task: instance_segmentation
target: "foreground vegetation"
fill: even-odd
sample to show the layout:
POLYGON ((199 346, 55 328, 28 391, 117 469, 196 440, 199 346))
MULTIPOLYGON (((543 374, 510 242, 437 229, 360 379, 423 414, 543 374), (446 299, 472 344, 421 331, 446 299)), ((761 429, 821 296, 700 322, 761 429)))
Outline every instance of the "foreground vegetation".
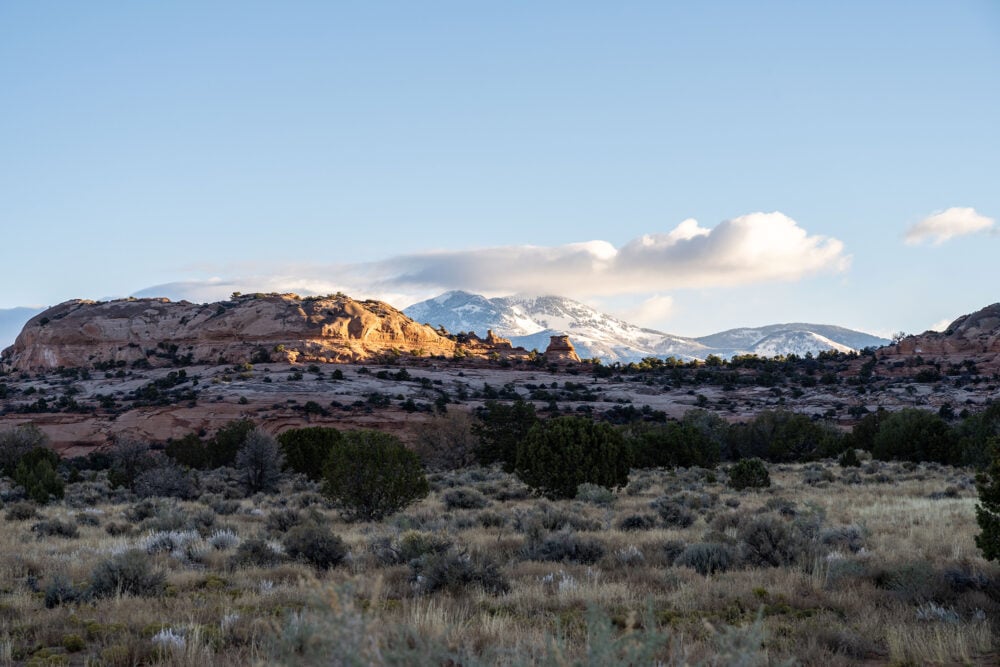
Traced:
POLYGON ((83 471, 81 480, 65 485, 64 498, 44 506, 14 500, 21 491, 8 485, 0 560, 5 588, 0 596, 0 664, 176 665, 317 664, 652 664, 769 664, 792 658, 804 664, 838 665, 869 661, 909 664, 995 662, 1000 611, 1000 571, 976 550, 975 489, 971 473, 935 464, 862 461, 860 468, 825 462, 768 465, 769 487, 732 490, 725 467, 635 470, 621 492, 584 484, 572 500, 540 500, 515 477, 494 466, 431 474, 429 495, 380 521, 347 521, 318 482, 296 473, 282 473, 271 491, 248 492, 245 473, 230 466, 200 473, 183 500, 112 486, 108 471, 83 471))
POLYGON ((57 665, 435 664, 439 665, 716 664, 996 663, 1000 595, 1000 549, 999 403, 962 416, 911 409, 867 413, 849 430, 785 410, 765 410, 738 424, 697 408, 675 421, 654 410, 619 405, 601 415, 538 409, 528 401, 487 399, 473 415, 443 401, 416 429, 410 449, 388 432, 311 427, 287 429, 276 438, 246 418, 159 444, 119 438, 109 449, 61 462, 40 430, 29 425, 0 432, 0 493, 5 529, 0 552, 0 664, 57 665))

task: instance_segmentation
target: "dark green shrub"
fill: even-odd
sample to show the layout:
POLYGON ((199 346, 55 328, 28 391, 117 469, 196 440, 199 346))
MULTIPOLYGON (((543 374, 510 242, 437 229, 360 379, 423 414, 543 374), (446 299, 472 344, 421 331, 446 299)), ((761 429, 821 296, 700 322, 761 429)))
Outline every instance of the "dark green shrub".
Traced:
POLYGON ((285 458, 285 469, 294 471, 305 475, 315 481, 319 481, 322 477, 323 466, 330 452, 342 439, 341 432, 333 428, 319 427, 308 427, 286 430, 277 437, 285 458))
POLYGON ((150 443, 125 437, 118 437, 109 451, 110 463, 109 480, 113 488, 124 487, 132 490, 136 480, 141 473, 155 466, 156 462, 150 455, 150 443))
POLYGON ((826 424, 815 422, 807 415, 781 410, 768 410, 760 413, 745 424, 733 426, 729 432, 729 447, 734 457, 745 458, 757 457, 776 462, 812 460, 836 454, 840 451, 842 438, 836 429, 826 424))
POLYGON ((729 570, 732 566, 734 561, 734 549, 728 545, 720 543, 695 543, 687 546, 673 561, 674 566, 687 567, 693 569, 704 576, 729 570))
POLYGON ((881 423, 889 414, 883 407, 879 407, 876 412, 867 414, 858 421, 854 426, 849 435, 845 437, 845 443, 848 448, 860 449, 866 451, 872 451, 875 438, 879 430, 881 423))
POLYGON ((742 459, 730 468, 728 486, 734 489, 739 490, 750 488, 765 488, 771 486, 770 478, 765 464, 761 459, 755 458, 751 459, 742 459))
POLYGON ((595 422, 587 418, 573 416, 555 418, 536 424, 517 447, 516 474, 526 484, 548 498, 573 498, 580 484, 587 482, 610 488, 623 487, 628 481, 631 456, 620 432, 608 424, 595 422))
POLYGON ((628 427, 626 431, 634 462, 635 468, 672 467, 680 466, 685 467, 714 467, 720 460, 721 453, 719 440, 712 437, 707 431, 700 428, 693 420, 684 423, 670 422, 661 424, 651 423, 637 423, 628 427))
POLYGON ((38 516, 38 509, 34 503, 22 502, 15 503, 7 508, 7 512, 3 517, 9 521, 26 521, 29 519, 33 519, 38 516))
POLYGON ((271 567, 285 561, 285 556, 274 549, 264 540, 259 538, 252 538, 241 542, 230 560, 230 566, 235 568, 242 567, 271 567))
POLYGON ((901 601, 908 604, 920 604, 931 600, 942 599, 949 585, 931 563, 923 559, 872 565, 867 574, 876 587, 890 591, 901 601))
POLYGON ((573 562, 585 564, 594 564, 603 557, 606 551, 604 545, 597 538, 586 536, 581 536, 569 530, 563 530, 537 539, 529 540, 524 549, 524 557, 529 560, 567 562, 573 562))
POLYGON ((101 519, 95 514, 87 512, 80 512, 73 517, 78 525, 95 526, 101 526, 101 519))
POLYGON ((1000 438, 1000 401, 993 401, 981 412, 967 416, 956 426, 956 435, 959 440, 960 460, 956 463, 982 470, 988 468, 995 454, 996 438, 1000 438))
POLYGON ((31 526, 31 531, 35 533, 38 539, 55 536, 70 539, 74 539, 79 537, 79 529, 76 524, 56 519, 48 519, 39 522, 31 526))
POLYGON ((170 441, 165 448, 165 454, 181 465, 196 469, 205 469, 213 462, 208 445, 194 433, 190 433, 177 440, 170 441))
POLYGON ((864 541, 865 537, 864 532, 861 528, 855 525, 848 525, 846 526, 834 527, 822 531, 819 536, 819 541, 823 546, 831 547, 852 553, 858 552, 864 545, 864 541))
POLYGON ((875 458, 883 460, 934 461, 941 463, 959 462, 960 454, 957 438, 946 421, 934 413, 914 408, 906 408, 898 412, 892 413, 880 420, 878 430, 873 439, 872 453, 875 458))
POLYGON ((294 559, 303 561, 321 569, 327 569, 341 563, 347 555, 348 550, 342 539, 331 532, 328 528, 314 524, 297 525, 289 531, 281 541, 288 556, 294 559))
POLYGON ((201 503, 207 506, 213 512, 218 515, 227 516, 236 513, 240 508, 240 504, 238 500, 228 499, 218 494, 205 494, 199 499, 201 503))
POLYGON ((256 428, 256 424, 251 420, 247 419, 233 420, 220 428, 208 442, 208 450, 211 467, 219 467, 233 464, 240 449, 245 442, 248 435, 256 428))
POLYGON ((685 543, 679 540, 668 540, 662 545, 660 549, 664 562, 668 565, 673 565, 680 554, 683 553, 686 547, 685 543))
POLYGON ((396 552, 399 562, 408 562, 414 559, 422 557, 428 554, 437 554, 444 553, 452 546, 452 542, 446 537, 429 533, 417 531, 408 531, 401 536, 396 546, 396 552))
POLYGON ((269 512, 266 521, 266 527, 272 533, 285 533, 295 526, 303 522, 305 517, 301 511, 293 508, 285 508, 269 512))
POLYGON ((65 648, 67 652, 73 653, 81 651, 86 648, 86 642, 79 634, 68 634, 63 636, 61 644, 65 648))
POLYGON ((60 461, 58 454, 51 450, 44 447, 36 447, 23 455, 16 465, 11 478, 19 485, 24 488, 25 492, 30 499, 40 504, 44 504, 53 499, 63 499, 65 485, 62 478, 56 471, 60 461))
POLYGON ((845 468, 850 467, 861 467, 861 462, 857 455, 856 451, 852 446, 842 453, 838 459, 838 463, 840 466, 845 468))
POLYGON ((478 587, 492 595, 499 595, 509 592, 510 584, 493 561, 485 558, 474 558, 466 553, 450 552, 429 554, 421 558, 410 561, 411 579, 421 592, 430 594, 439 591, 446 591, 454 595, 460 594, 470 587, 478 587))
POLYGON ((47 436, 36 426, 32 424, 24 424, 11 429, 0 431, 0 471, 9 476, 13 475, 19 461, 27 454, 33 450, 40 448, 46 448, 49 442, 47 436))
POLYGON ((619 530, 627 531, 650 530, 656 526, 656 516, 649 514, 633 514, 624 516, 618 521, 617 526, 619 530))
POLYGON ((803 552, 804 547, 802 536, 784 520, 771 516, 762 516, 742 524, 738 530, 739 544, 739 552, 742 562, 750 566, 759 567, 782 567, 795 563, 803 552))
POLYGON ((442 500, 448 509, 480 509, 486 507, 489 503, 485 496, 477 490, 463 487, 449 490, 442 495, 442 500))
POLYGON ((133 531, 133 526, 130 524, 122 522, 109 522, 105 527, 105 532, 112 536, 116 536, 131 535, 133 531))
POLYGON ((613 505, 615 499, 615 495, 611 490, 599 485, 589 483, 585 483, 578 486, 577 491, 575 496, 576 500, 596 505, 607 507, 613 505))
POLYGON ((497 528, 506 526, 508 522, 508 519, 506 515, 497 512, 486 510, 488 511, 480 512, 477 518, 481 526, 485 528, 497 528))
POLYGON ((473 434, 480 440, 475 450, 476 458, 484 465, 500 463, 506 472, 513 472, 516 465, 518 447, 538 421, 533 404, 520 400, 507 404, 489 399, 478 414, 479 422, 472 427, 473 434))
POLYGON ((567 508, 542 501, 528 511, 515 513, 514 528, 520 532, 529 533, 539 529, 551 531, 567 528, 580 531, 592 531, 601 529, 602 525, 600 521, 586 517, 567 508))
POLYGON ((138 523, 155 516, 166 506, 152 499, 145 499, 126 508, 123 513, 124 517, 129 521, 134 523, 138 523))
POLYGON ((651 506, 658 514, 666 527, 687 528, 694 523, 696 517, 693 512, 683 505, 674 500, 666 498, 661 498, 651 502, 651 506))
POLYGON ((345 433, 342 441, 332 449, 324 467, 324 492, 337 504, 346 520, 378 521, 428 494, 429 486, 417 456, 405 448, 398 438, 389 434, 370 430, 359 430, 345 433))
POLYGON ((47 609, 52 609, 62 604, 73 603, 86 597, 86 591, 75 587, 71 581, 65 577, 60 575, 55 575, 47 584, 44 591, 44 604, 47 609))
POLYGON ((98 598, 120 595, 132 595, 145 597, 160 596, 165 588, 165 576, 162 572, 154 571, 146 554, 136 550, 129 550, 98 563, 91 575, 90 594, 98 598))
POLYGON ((976 484, 979 496, 979 503, 976 507, 976 516, 981 532, 975 539, 976 545, 982 551, 984 559, 1000 561, 1000 440, 994 438, 991 443, 993 450, 993 461, 986 471, 977 475, 976 484))

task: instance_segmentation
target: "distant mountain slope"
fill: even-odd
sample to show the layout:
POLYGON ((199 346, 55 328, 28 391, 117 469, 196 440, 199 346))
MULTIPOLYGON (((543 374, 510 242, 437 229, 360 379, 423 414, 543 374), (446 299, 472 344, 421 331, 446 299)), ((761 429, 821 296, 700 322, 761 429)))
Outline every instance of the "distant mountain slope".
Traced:
POLYGON ((841 352, 850 352, 853 348, 836 342, 812 331, 798 330, 794 331, 784 331, 771 334, 758 341, 747 352, 762 357, 786 356, 792 354, 800 356, 825 350, 835 350, 841 352))
POLYGON ((42 308, 17 307, 8 309, 0 309, 0 350, 13 344, 17 336, 20 332, 27 321, 43 310, 42 308))
POLYGON ((634 361, 648 356, 702 359, 711 354, 728 357, 738 354, 754 354, 765 356, 812 353, 832 349, 844 351, 888 344, 888 340, 833 325, 801 324, 783 324, 754 328, 734 329, 699 338, 687 338, 637 326, 605 314, 574 300, 557 296, 529 297, 520 296, 491 298, 462 291, 451 291, 406 308, 403 312, 416 321, 444 327, 451 332, 472 331, 483 337, 490 328, 497 334, 511 339, 514 345, 544 350, 551 334, 569 334, 581 357, 598 357, 606 361, 634 361))
POLYGON ((581 357, 598 357, 606 361, 622 361, 638 359, 647 356, 676 356, 686 358, 700 358, 706 354, 704 346, 695 341, 636 326, 600 312, 584 304, 564 297, 552 296, 533 297, 515 296, 490 299, 463 291, 452 291, 408 307, 403 312, 416 321, 444 327, 451 332, 473 331, 482 336, 491 328, 496 334, 510 339, 516 345, 544 350, 553 334, 568 334, 581 357))
POLYGON ((890 344, 890 340, 838 326, 806 323, 789 323, 750 328, 737 328, 694 339, 706 346, 718 350, 717 354, 727 357, 739 354, 757 354, 761 356, 773 356, 777 354, 803 354, 807 351, 815 353, 823 349, 858 350, 868 347, 879 347, 890 344), (769 354, 768 350, 785 350, 769 354))

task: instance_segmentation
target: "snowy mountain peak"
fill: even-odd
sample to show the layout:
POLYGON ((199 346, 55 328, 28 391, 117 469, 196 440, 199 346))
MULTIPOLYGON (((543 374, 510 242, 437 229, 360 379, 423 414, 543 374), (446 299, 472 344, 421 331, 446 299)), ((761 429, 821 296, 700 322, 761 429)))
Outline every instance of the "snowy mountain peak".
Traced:
POLYGON ((792 331, 781 331, 768 335, 754 343, 749 352, 762 357, 787 356, 791 354, 803 356, 807 353, 814 353, 825 350, 835 350, 841 352, 851 352, 853 348, 839 343, 812 331, 796 330, 792 331))
POLYGON ((755 354, 768 357, 792 354, 801 355, 834 349, 845 352, 866 347, 877 347, 890 342, 871 335, 837 326, 796 323, 734 329, 695 339, 677 336, 637 326, 606 314, 575 300, 555 295, 531 296, 522 294, 490 299, 456 289, 404 309, 404 313, 416 320, 436 327, 442 325, 451 332, 472 331, 483 337, 490 328, 498 335, 511 339, 514 345, 544 350, 551 335, 568 334, 582 357, 598 357, 605 361, 632 361, 651 356, 660 357, 673 356, 684 359, 703 359, 711 353, 726 358, 739 354, 755 354))

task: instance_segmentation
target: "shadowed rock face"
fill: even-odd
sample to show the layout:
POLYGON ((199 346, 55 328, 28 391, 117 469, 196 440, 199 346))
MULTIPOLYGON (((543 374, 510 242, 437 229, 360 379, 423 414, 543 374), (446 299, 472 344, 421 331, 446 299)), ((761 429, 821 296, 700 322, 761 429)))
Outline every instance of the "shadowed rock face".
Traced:
MULTIPOLYGON (((154 367, 183 363, 239 363, 257 360, 339 362, 359 361, 387 354, 454 355, 457 343, 425 325, 418 324, 393 307, 378 301, 356 301, 343 295, 303 299, 291 294, 279 295, 245 295, 226 302, 198 304, 157 299, 132 299, 103 302, 72 300, 48 309, 30 320, 12 346, 3 352, 3 364, 17 370, 36 370, 63 367, 88 367, 102 363, 132 363, 145 359, 154 367)), ((489 342, 476 340, 464 344, 465 351, 476 356, 494 351, 489 342)))
POLYGON ((960 357, 976 360, 991 366, 1000 366, 1000 302, 970 314, 958 318, 943 332, 926 332, 920 335, 907 337, 894 346, 885 349, 889 356, 902 356, 921 355, 925 357, 960 357))

